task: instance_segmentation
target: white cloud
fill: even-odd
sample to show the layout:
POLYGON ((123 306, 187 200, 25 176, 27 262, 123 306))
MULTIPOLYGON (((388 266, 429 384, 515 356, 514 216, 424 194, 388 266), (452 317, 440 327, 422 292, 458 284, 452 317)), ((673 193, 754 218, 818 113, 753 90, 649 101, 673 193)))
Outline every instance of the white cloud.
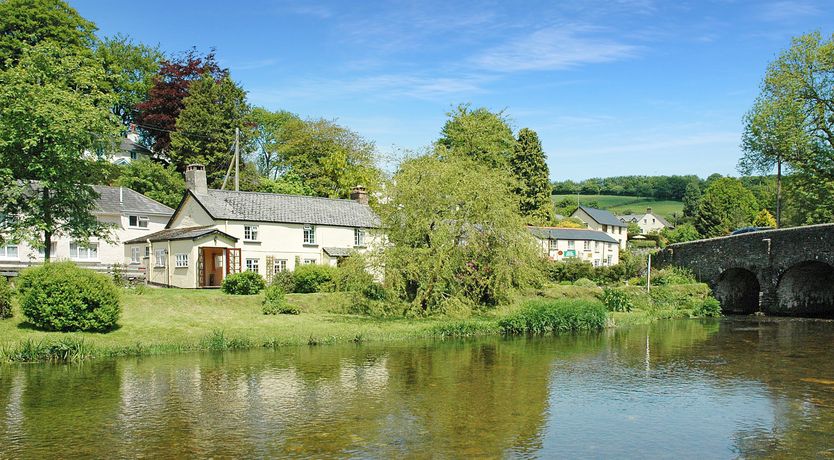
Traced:
POLYGON ((512 40, 476 57, 474 61, 478 67, 495 71, 508 72, 539 70, 560 70, 586 64, 610 62, 630 58, 637 54, 638 47, 606 38, 590 36, 592 32, 601 32, 598 28, 570 25, 552 27, 538 30, 526 36, 512 40))
POLYGON ((819 8, 815 5, 809 2, 800 0, 782 0, 768 3, 760 6, 759 17, 763 20, 773 22, 791 22, 801 18, 817 14, 820 12, 819 8))

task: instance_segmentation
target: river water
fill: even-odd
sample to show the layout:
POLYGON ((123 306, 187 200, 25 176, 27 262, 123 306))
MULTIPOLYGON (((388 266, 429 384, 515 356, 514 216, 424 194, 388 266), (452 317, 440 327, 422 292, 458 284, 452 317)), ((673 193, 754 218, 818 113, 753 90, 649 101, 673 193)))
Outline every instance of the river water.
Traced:
POLYGON ((181 355, 90 362, 76 365, 32 365, 0 366, 0 458, 251 457, 470 458, 474 457, 571 458, 633 458, 834 457, 834 321, 747 318, 714 320, 676 320, 594 334, 538 338, 489 339, 332 346, 181 355))

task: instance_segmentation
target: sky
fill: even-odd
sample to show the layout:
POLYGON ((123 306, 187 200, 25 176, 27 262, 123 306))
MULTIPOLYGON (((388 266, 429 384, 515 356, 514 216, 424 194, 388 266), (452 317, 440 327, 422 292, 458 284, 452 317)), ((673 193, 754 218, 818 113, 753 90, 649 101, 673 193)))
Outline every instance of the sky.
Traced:
POLYGON ((834 10, 828 2, 807 0, 715 1, 592 0, 542 1, 331 1, 168 1, 116 2, 109 0, 69 0, 82 16, 98 24, 100 37, 120 33, 173 54, 195 47, 203 53, 214 47, 219 61, 247 91, 251 104, 273 110, 287 110, 306 118, 329 118, 375 142, 383 158, 396 157, 407 151, 420 151, 436 140, 450 110, 461 102, 505 113, 515 130, 528 126, 541 137, 553 181, 622 175, 696 174, 703 177, 716 173, 735 175, 744 116, 756 97, 768 63, 790 45, 791 37, 816 30, 829 37, 834 31, 834 10))

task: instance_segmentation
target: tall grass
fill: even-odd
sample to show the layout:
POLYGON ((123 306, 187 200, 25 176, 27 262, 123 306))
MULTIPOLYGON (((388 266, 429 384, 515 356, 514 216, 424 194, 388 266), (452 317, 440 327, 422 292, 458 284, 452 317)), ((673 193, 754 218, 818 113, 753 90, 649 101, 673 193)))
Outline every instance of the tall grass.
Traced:
POLYGON ((501 332, 505 334, 546 334, 579 331, 599 330, 605 327, 607 318, 606 308, 599 301, 581 300, 559 300, 537 299, 527 302, 521 310, 499 321, 498 325, 501 332))
POLYGON ((10 362, 78 362, 93 356, 94 352, 92 348, 85 343, 83 339, 69 338, 61 338, 56 342, 49 342, 44 340, 36 341, 30 338, 23 341, 16 346, 0 350, 0 357, 10 362))

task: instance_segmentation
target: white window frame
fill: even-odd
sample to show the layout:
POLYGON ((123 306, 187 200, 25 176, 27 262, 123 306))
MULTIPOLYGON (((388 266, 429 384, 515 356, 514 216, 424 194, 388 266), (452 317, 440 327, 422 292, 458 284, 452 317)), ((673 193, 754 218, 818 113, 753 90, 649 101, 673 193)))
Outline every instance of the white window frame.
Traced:
POLYGON ((258 232, 259 230, 257 225, 244 225, 244 241, 258 241, 258 232))
POLYGON ((610 266, 612 265, 613 259, 613 255, 610 255, 610 253, 607 257, 607 265, 610 266))
POLYGON ((78 261, 95 261, 99 260, 98 253, 98 243, 94 242, 83 242, 72 241, 70 244, 70 259, 78 261))
POLYGON ((155 261, 154 262, 154 268, 166 268, 166 249, 155 249, 154 252, 155 261))
POLYGON ((273 269, 274 273, 282 272, 287 270, 288 259, 274 259, 273 265, 273 269))
POLYGON ((600 246, 601 246, 599 241, 595 241, 594 245, 594 249, 596 253, 599 253, 600 251, 600 246))
POLYGON ((585 251, 590 251, 590 241, 588 240, 584 240, 584 242, 583 247, 585 251))
POLYGON ((245 261, 245 271, 253 272, 255 273, 259 273, 259 265, 260 259, 258 258, 246 258, 245 261))
POLYGON ((18 244, 7 244, 0 247, 0 259, 18 259, 20 250, 18 244), (14 248, 14 255, 9 255, 9 248, 14 248))
POLYGON ((548 242, 548 249, 550 250, 554 250, 558 249, 558 240, 554 239, 549 239, 548 242))
POLYGON ((141 248, 137 247, 132 247, 131 250, 131 259, 130 259, 132 264, 137 264, 141 263, 142 257, 141 258, 142 253, 141 248))
POLYGON ((354 247, 366 247, 365 240, 366 233, 364 228, 356 227, 358 228, 354 228, 354 247))
POLYGON ((317 259, 303 259, 302 264, 305 265, 313 265, 318 263, 317 259))
POLYGON ((568 243, 568 248, 570 249, 574 249, 575 247, 575 241, 573 240, 569 240, 568 243))
POLYGON ((310 245, 316 245, 316 226, 309 224, 305 224, 303 228, 303 244, 310 245))
POLYGON ((188 266, 188 254, 186 253, 178 253, 176 254, 175 255, 175 268, 187 268, 188 266))
MULTIPOLYGON (((55 256, 57 249, 57 242, 53 240, 50 244, 50 254, 53 258, 55 256)), ((45 257, 45 248, 41 247, 39 248, 38 249, 38 256, 42 259, 46 258, 45 257)))
POLYGON ((148 216, 134 215, 128 215, 128 227, 134 229, 148 229, 150 220, 148 216), (131 219, 135 219, 135 223, 131 223, 131 219))

